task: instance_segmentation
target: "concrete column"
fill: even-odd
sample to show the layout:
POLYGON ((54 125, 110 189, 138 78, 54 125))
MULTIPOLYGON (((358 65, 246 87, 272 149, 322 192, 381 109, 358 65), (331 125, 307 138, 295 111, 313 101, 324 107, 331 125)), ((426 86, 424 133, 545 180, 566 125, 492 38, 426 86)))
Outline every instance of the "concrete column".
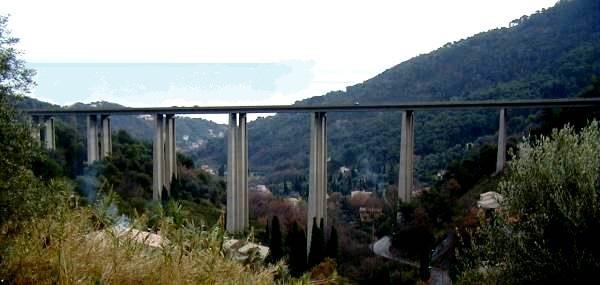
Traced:
POLYGON ((327 188, 327 146, 326 123, 326 113, 322 112, 317 112, 312 115, 311 122, 310 154, 309 183, 308 211, 307 224, 307 253, 309 253, 312 234, 313 219, 316 218, 316 222, 319 224, 321 219, 325 220, 323 225, 327 225, 327 206, 326 202, 327 188))
POLYGON ((237 129, 237 113, 229 113, 229 124, 227 140, 227 203, 226 208, 227 212, 226 223, 226 228, 228 232, 233 233, 237 232, 237 202, 235 190, 236 190, 237 173, 236 162, 236 138, 238 134, 237 129))
POLYGON ((45 131, 44 129, 44 145, 46 149, 50 150, 54 150, 55 148, 55 137, 54 122, 54 118, 50 116, 48 116, 44 118, 45 131))
POLYGON ((172 164, 173 166, 172 171, 172 175, 176 178, 178 178, 177 160, 176 145, 176 123, 175 116, 172 116, 170 121, 170 125, 169 129, 171 133, 172 145, 171 143, 172 160, 172 164))
POLYGON ((245 231, 249 225, 247 181, 248 177, 247 146, 247 131, 246 114, 242 113, 230 113, 229 120, 227 159, 227 231, 231 233, 239 233, 245 231))
POLYGON ((496 174, 500 173, 503 169, 505 165, 506 161, 506 141, 507 143, 506 134, 506 108, 500 109, 499 119, 498 142, 497 162, 496 165, 496 174))
POLYGON ((167 163, 166 156, 167 150, 166 152, 167 146, 167 123, 166 114, 165 114, 162 121, 162 130, 161 134, 162 136, 161 140, 162 144, 162 180, 163 188, 168 191, 168 186, 167 163))
POLYGON ((111 123, 110 116, 105 114, 100 116, 101 141, 100 142, 101 148, 100 155, 101 153, 101 158, 105 158, 109 156, 112 152, 111 123))
POLYGON ((164 152, 163 137, 163 123, 164 119, 163 114, 154 114, 154 129, 153 152, 153 200, 157 201, 161 200, 162 196, 164 169, 164 165, 163 156, 164 152))
POLYGON ((239 168, 239 184, 240 210, 240 226, 244 232, 249 226, 248 190, 248 153, 247 142, 248 144, 247 135, 247 117, 245 113, 240 113, 238 117, 238 137, 239 154, 238 158, 239 168))
POLYGON ((403 113, 402 118, 401 141, 400 154, 399 177, 398 189, 399 199, 404 202, 410 202, 413 186, 413 166, 414 144, 413 128, 414 116, 413 111, 408 110, 403 113))
POLYGON ((39 116, 35 115, 34 115, 30 117, 31 131, 31 135, 35 143, 41 145, 40 125, 40 120, 39 116))
POLYGON ((175 119, 173 114, 167 114, 165 120, 165 137, 164 141, 165 145, 165 184, 167 191, 170 196, 171 183, 175 170, 176 166, 175 161, 175 144, 174 123, 175 119))
POLYGON ((97 114, 87 115, 87 164, 90 165, 97 161, 99 156, 98 145, 98 137, 97 118, 97 114))

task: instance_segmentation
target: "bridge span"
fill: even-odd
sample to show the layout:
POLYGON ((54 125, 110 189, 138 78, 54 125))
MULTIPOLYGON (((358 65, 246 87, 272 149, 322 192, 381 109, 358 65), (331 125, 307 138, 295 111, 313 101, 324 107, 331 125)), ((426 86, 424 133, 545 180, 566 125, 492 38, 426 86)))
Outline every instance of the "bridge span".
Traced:
POLYGON ((33 135, 46 149, 55 149, 54 116, 61 115, 72 115, 87 116, 87 163, 91 164, 112 154, 110 115, 152 115, 154 119, 153 162, 153 200, 161 200, 163 192, 170 193, 171 178, 177 177, 175 138, 175 115, 190 114, 229 114, 229 124, 227 144, 227 195, 226 230, 232 233, 242 233, 249 227, 248 214, 248 143, 246 113, 312 113, 310 121, 311 126, 307 239, 309 247, 313 221, 319 222, 322 218, 327 225, 327 205, 326 201, 327 189, 327 112, 373 112, 402 111, 399 178, 398 185, 399 198, 404 201, 410 201, 414 185, 413 178, 414 130, 413 126, 414 112, 428 110, 495 109, 499 111, 498 147, 496 171, 500 172, 506 164, 506 110, 520 108, 591 107, 600 107, 600 98, 588 98, 586 99, 552 99, 501 101, 455 101, 433 102, 411 102, 392 104, 305 105, 237 106, 202 107, 112 108, 78 109, 48 109, 30 110, 26 112, 31 118, 33 135))

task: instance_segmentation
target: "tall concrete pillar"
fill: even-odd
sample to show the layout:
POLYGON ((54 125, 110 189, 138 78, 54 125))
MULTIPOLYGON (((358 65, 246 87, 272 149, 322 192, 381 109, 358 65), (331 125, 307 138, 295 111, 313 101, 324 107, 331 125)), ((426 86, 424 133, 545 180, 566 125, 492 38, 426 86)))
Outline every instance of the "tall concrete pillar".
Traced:
POLYGON ((498 142, 497 162, 496 165, 496 174, 500 173, 503 169, 505 165, 506 161, 506 145, 507 141, 506 136, 506 108, 500 109, 499 119, 498 142))
POLYGON ((164 173, 164 163, 163 156, 164 152, 163 135, 164 129, 163 125, 164 119, 163 114, 154 114, 154 129, 153 152, 153 200, 157 201, 161 200, 162 196, 162 190, 164 185, 163 181, 164 173))
POLYGON ((414 132, 413 128, 414 116, 413 111, 409 110, 402 113, 402 116, 400 158, 398 192, 400 201, 409 202, 411 199, 413 184, 413 166, 414 144, 414 132))
POLYGON ((247 150, 247 133, 246 114, 242 113, 230 113, 229 118, 227 157, 227 231, 231 233, 238 233, 242 232, 249 226, 247 181, 248 173, 247 150))
MULTIPOLYGON (((168 191, 168 187, 167 162, 166 156, 167 152, 166 150, 167 148, 167 139, 168 141, 167 134, 167 121, 166 114, 163 116, 161 132, 162 136, 161 142, 162 142, 162 174, 162 185, 164 189, 168 191)), ((162 199, 162 194, 161 197, 162 199)))
POLYGON ((317 112, 312 115, 311 120, 310 153, 309 178, 309 186, 307 228, 307 253, 309 253, 312 234, 313 219, 316 219, 316 223, 320 223, 322 218, 325 226, 327 223, 327 205, 326 201, 327 189, 327 141, 326 118, 326 113, 322 112, 317 112))
POLYGON ((97 114, 87 115, 86 126, 87 124, 87 164, 90 165, 99 159, 98 142, 98 135, 97 118, 97 114))
POLYGON ((44 118, 45 131, 44 129, 44 145, 46 149, 50 150, 54 150, 55 148, 55 137, 54 122, 54 118, 50 116, 48 116, 44 118))
POLYGON ((35 115, 32 115, 30 119, 31 135, 35 143, 41 145, 40 125, 40 120, 39 116, 35 115))
POLYGON ((111 123, 110 116, 108 115, 101 115, 100 118, 101 139, 100 144, 101 148, 100 155, 101 153, 101 158, 105 158, 112 154, 112 140, 111 135, 112 137, 111 128, 111 123))
POLYGON ((238 173, 239 179, 239 184, 238 188, 240 200, 239 199, 240 211, 240 219, 239 223, 243 231, 249 227, 249 219, 248 196, 248 159, 247 136, 247 117, 245 113, 240 113, 238 116, 238 164, 239 169, 238 173))
POLYGON ((176 178, 178 178, 177 160, 176 145, 176 122, 174 114, 170 119, 169 124, 170 136, 172 140, 171 146, 172 158, 172 166, 173 164, 172 171, 172 175, 176 178))
POLYGON ((172 179, 175 174, 176 170, 176 163, 175 140, 175 118, 173 114, 167 114, 165 118, 165 135, 164 139, 165 151, 165 155, 164 159, 165 163, 165 179, 164 184, 166 188, 168 193, 170 194, 171 185, 172 179))
POLYGON ((235 195, 236 197, 235 189, 238 188, 234 185, 237 180, 236 178, 235 147, 237 132, 237 124, 236 126, 237 117, 237 113, 229 113, 229 120, 227 142, 227 175, 226 179, 227 185, 226 193, 227 197, 226 214, 226 228, 228 232, 233 233, 237 232, 236 221, 237 211, 235 195))

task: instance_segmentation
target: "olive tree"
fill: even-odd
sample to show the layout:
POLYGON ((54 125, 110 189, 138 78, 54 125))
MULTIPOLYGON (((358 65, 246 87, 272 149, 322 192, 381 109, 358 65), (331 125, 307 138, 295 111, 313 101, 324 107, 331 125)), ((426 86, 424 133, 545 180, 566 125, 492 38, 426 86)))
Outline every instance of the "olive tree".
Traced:
POLYGON ((463 281, 467 284, 469 280, 479 283, 483 280, 492 283, 515 284, 557 282, 572 283, 594 277, 595 272, 600 272, 600 201, 598 193, 598 186, 600 171, 600 131, 598 122, 594 121, 578 132, 569 125, 559 130, 554 130, 550 136, 542 136, 538 138, 525 138, 520 144, 509 165, 509 171, 499 184, 499 191, 504 197, 500 211, 475 234, 470 249, 462 260, 470 264, 470 271, 463 272, 463 281))

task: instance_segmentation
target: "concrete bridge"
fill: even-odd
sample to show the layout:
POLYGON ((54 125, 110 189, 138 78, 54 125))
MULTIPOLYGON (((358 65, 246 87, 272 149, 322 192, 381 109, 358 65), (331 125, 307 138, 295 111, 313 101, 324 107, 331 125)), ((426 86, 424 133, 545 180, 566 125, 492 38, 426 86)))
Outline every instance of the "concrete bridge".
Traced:
POLYGON ((249 227, 248 200, 248 142, 246 113, 311 113, 310 158, 307 238, 309 247, 314 217, 318 223, 322 218, 327 225, 326 195, 327 191, 327 112, 371 112, 402 111, 399 178, 398 185, 399 198, 403 201, 410 201, 413 188, 413 169, 414 135, 413 118, 416 111, 431 110, 495 109, 499 111, 498 147, 496 171, 500 172, 504 167, 506 160, 506 109, 522 108, 587 107, 600 107, 600 97, 592 99, 563 99, 500 101, 458 101, 363 105, 358 103, 351 105, 306 106, 296 105, 211 107, 122 108, 110 109, 82 109, 32 110, 28 111, 33 125, 33 136, 37 139, 48 149, 55 149, 54 115, 78 115, 87 117, 87 164, 111 155, 111 115, 152 115, 154 119, 153 164, 153 200, 161 200, 163 191, 170 192, 171 179, 177 176, 175 144, 175 115, 188 114, 229 114, 229 122, 227 156, 227 193, 226 230, 232 233, 241 233, 249 227), (42 124, 44 131, 40 133, 42 124))

